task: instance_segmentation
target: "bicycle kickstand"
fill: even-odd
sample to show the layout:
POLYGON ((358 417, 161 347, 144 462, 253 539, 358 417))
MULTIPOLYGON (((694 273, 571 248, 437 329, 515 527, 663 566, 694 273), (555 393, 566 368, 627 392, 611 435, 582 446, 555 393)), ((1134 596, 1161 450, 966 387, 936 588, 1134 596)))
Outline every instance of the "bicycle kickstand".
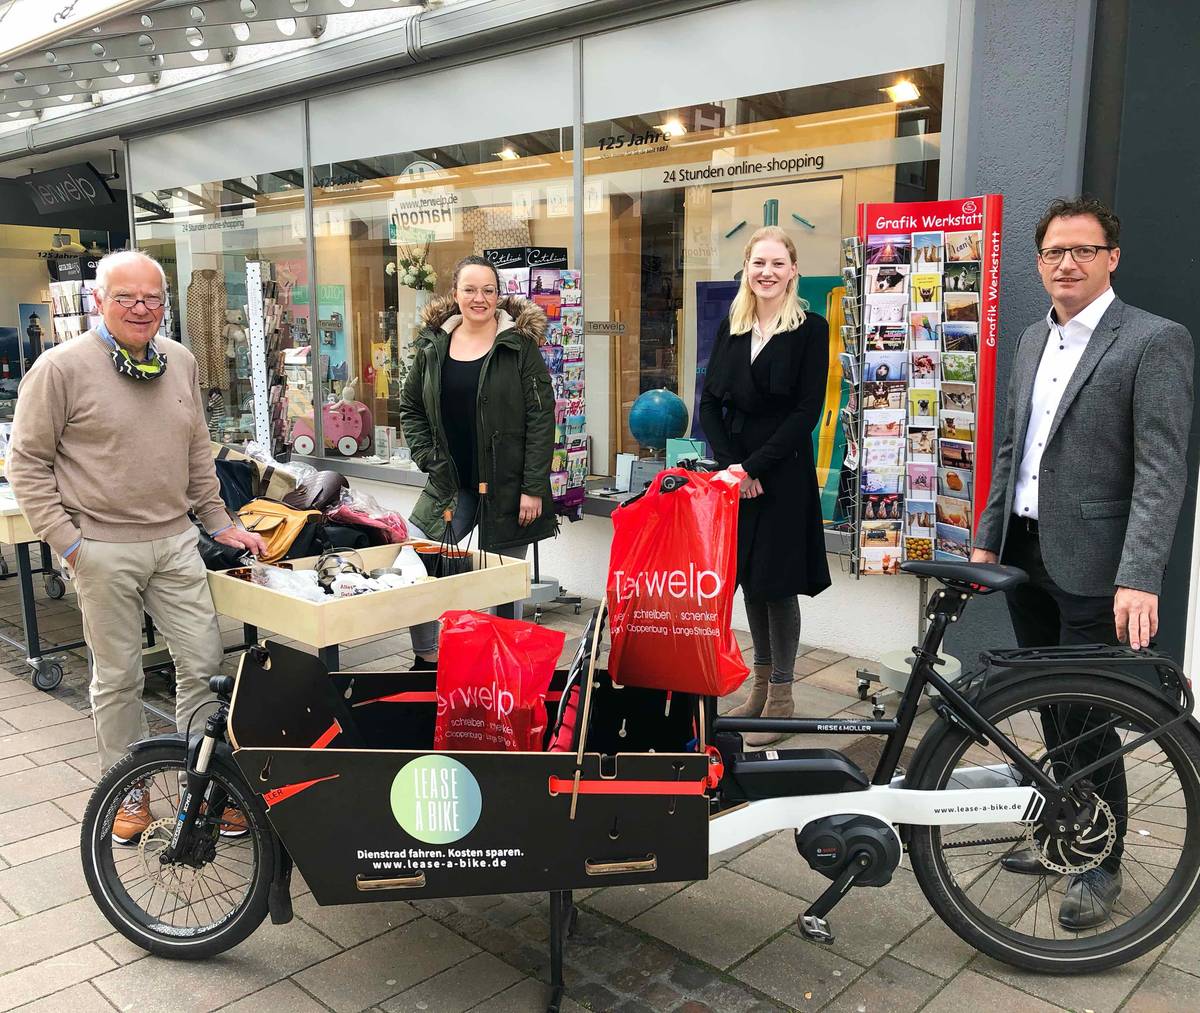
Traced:
POLYGON ((825 916, 839 903, 854 884, 855 880, 867 872, 873 863, 870 853, 863 849, 854 855, 846 868, 838 877, 796 921, 803 936, 811 941, 826 944, 831 944, 836 940, 825 916))

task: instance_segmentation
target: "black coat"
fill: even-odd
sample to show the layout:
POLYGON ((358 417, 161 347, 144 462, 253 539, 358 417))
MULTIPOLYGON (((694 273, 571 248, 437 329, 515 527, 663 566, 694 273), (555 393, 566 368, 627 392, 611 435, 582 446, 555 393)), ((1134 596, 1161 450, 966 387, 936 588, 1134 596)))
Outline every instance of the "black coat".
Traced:
POLYGON ((770 600, 798 594, 816 595, 830 585, 819 493, 811 437, 823 410, 829 359, 827 320, 810 312, 796 330, 774 334, 752 365, 750 358, 751 333, 730 334, 728 319, 720 325, 708 364, 700 406, 702 426, 718 463, 723 467, 738 462, 763 485, 762 495, 740 501, 738 532, 738 581, 749 598, 770 600))

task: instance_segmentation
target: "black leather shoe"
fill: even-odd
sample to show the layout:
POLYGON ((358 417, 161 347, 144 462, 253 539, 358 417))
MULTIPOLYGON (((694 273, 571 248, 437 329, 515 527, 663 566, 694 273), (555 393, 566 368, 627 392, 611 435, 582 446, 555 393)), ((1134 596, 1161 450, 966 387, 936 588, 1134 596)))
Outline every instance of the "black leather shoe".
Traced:
POLYGON ((1113 874, 1100 866, 1079 875, 1071 877, 1064 899, 1060 907, 1058 918, 1060 925, 1071 931, 1078 931, 1098 926, 1109 920, 1113 906, 1122 889, 1122 875, 1119 869, 1113 874))
POLYGON ((1024 849, 1019 851, 1011 852, 1003 857, 1000 864, 1006 871, 1024 875, 1057 875, 1056 871, 1047 867, 1042 863, 1036 850, 1032 849, 1024 849))

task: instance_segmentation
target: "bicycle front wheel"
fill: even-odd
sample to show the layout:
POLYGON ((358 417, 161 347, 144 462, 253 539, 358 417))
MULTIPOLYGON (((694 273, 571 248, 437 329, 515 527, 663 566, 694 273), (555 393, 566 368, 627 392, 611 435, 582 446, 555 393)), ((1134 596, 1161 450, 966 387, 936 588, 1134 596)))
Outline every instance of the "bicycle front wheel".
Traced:
MULTIPOLYGON (((934 910, 962 939, 996 959, 1021 968, 1052 973, 1081 973, 1124 964, 1167 939, 1184 924, 1200 899, 1200 738, 1188 722, 1161 729, 1176 714, 1162 698, 1125 682, 1082 675, 1056 675, 1003 687, 976 704, 981 713, 1056 782, 1146 735, 1150 738, 1125 756, 1101 763, 1083 785, 1088 816, 1059 834, 1061 827, 1014 823, 911 827, 910 850, 914 872, 934 910)), ((916 787, 925 790, 995 788, 1029 783, 992 742, 982 746, 959 728, 940 723, 928 731, 930 752, 916 787)))
POLYGON ((262 921, 268 911, 268 895, 275 868, 274 838, 260 807, 237 770, 214 755, 209 772, 211 779, 197 824, 197 845, 186 859, 166 864, 159 859, 174 833, 186 763, 185 750, 178 740, 168 740, 124 757, 102 777, 86 808, 81 831, 81 852, 85 876, 94 899, 109 922, 134 944, 161 956, 198 960, 225 951, 245 939, 262 921))

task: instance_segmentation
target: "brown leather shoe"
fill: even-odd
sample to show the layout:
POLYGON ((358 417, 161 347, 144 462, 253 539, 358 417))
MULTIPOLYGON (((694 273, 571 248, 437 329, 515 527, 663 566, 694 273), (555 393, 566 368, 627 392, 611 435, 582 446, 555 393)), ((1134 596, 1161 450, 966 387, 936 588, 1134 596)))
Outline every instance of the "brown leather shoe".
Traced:
POLYGON ((124 800, 114 820, 112 832, 112 842, 123 845, 135 845, 151 822, 148 785, 138 784, 133 787, 124 800))

